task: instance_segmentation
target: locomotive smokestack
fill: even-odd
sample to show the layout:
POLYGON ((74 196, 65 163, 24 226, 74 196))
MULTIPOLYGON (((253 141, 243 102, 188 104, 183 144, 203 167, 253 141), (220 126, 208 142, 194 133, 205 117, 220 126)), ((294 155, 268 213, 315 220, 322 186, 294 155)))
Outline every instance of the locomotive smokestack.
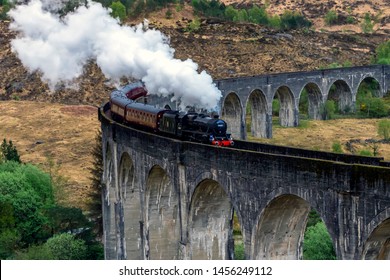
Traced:
POLYGON ((174 49, 169 46, 169 38, 159 31, 147 28, 146 21, 135 27, 122 25, 115 19, 110 16, 110 11, 103 8, 101 4, 89 0, 85 6, 80 6, 73 12, 61 18, 53 9, 48 7, 49 3, 65 3, 65 0, 32 0, 28 4, 18 5, 8 13, 14 19, 10 27, 19 33, 18 37, 11 42, 12 49, 30 72, 38 71, 42 74, 42 78, 53 91, 58 83, 69 85, 82 75, 84 66, 91 60, 95 61, 104 75, 119 86, 121 77, 126 77, 140 80, 144 82, 149 94, 156 94, 164 96, 173 96, 172 101, 178 101, 182 110, 189 105, 201 108, 212 109, 216 107, 222 94, 213 82, 211 76, 204 71, 198 73, 198 65, 189 59, 183 61, 174 58, 174 49))
POLYGON ((212 116, 213 118, 218 119, 219 118, 219 114, 216 112, 214 110, 211 114, 211 118, 212 116))

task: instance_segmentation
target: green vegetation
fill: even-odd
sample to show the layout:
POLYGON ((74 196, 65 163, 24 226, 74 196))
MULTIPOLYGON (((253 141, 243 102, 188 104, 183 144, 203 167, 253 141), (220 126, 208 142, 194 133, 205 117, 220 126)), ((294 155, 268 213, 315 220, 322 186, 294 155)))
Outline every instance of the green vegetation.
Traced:
POLYGON ((376 54, 374 58, 373 59, 373 63, 380 64, 390 65, 390 40, 388 40, 388 41, 381 44, 376 48, 376 54))
POLYGON ((18 259, 31 260, 43 259, 44 260, 81 260, 86 259, 88 248, 84 240, 76 238, 75 236, 69 233, 64 233, 55 235, 47 240, 45 244, 39 245, 34 245, 30 247, 27 251, 18 253, 17 256, 18 259))
POLYGON ((261 7, 254 5, 250 8, 236 8, 231 5, 226 6, 217 0, 192 0, 192 5, 194 8, 196 14, 208 17, 215 17, 234 22, 245 22, 265 25, 280 30, 287 30, 312 26, 311 22, 304 18, 304 16, 298 12, 286 11, 280 16, 276 15, 272 16, 267 13, 265 7, 261 7))
POLYGON ((373 32, 373 28, 375 23, 374 22, 371 18, 371 15, 368 13, 366 13, 362 23, 361 24, 361 28, 364 34, 365 33, 371 33, 373 32))
POLYGON ((325 21, 326 25, 330 26, 333 25, 337 24, 338 18, 338 14, 335 10, 331 10, 327 12, 325 16, 325 21))
POLYGON ((245 260, 245 256, 244 245, 241 241, 241 243, 237 244, 234 249, 234 252, 235 260, 245 260))
POLYGON ((327 100, 325 103, 320 106, 320 113, 322 117, 323 120, 329 120, 334 118, 336 109, 336 104, 334 100, 327 100))
POLYGON ((125 20, 127 15, 126 12, 126 7, 119 1, 115 1, 110 5, 111 11, 112 9, 111 16, 114 18, 118 18, 121 22, 125 20))
MULTIPOLYGON (((324 120, 349 117, 362 118, 382 118, 390 115, 390 99, 382 98, 379 97, 380 87, 379 83, 373 78, 366 78, 361 84, 358 89, 356 100, 356 108, 347 107, 340 111, 336 100, 329 99, 320 108, 320 112, 324 120)), ((376 50, 376 56, 372 59, 373 63, 380 63, 385 64, 390 63, 390 41, 380 44, 376 50)), ((351 62, 347 61, 343 63, 335 62, 323 67, 319 69, 328 69, 353 66, 351 62)), ((302 92, 302 101, 300 101, 300 111, 307 106, 305 99, 304 92, 302 92)), ((331 96, 331 93, 336 91, 336 85, 331 86, 329 96, 331 96)))
POLYGON ((90 170, 92 185, 92 189, 88 198, 87 202, 89 210, 89 217, 92 221, 94 225, 94 232, 96 232, 97 236, 102 236, 103 232, 102 207, 102 189, 101 180, 103 173, 103 166, 102 143, 102 133, 100 129, 96 134, 95 139, 95 144, 92 150, 93 160, 93 164, 90 170))
POLYGON ((15 161, 19 163, 21 162, 20 159, 20 157, 16 149, 11 140, 7 143, 6 139, 3 139, 3 141, 0 147, 0 162, 5 161, 15 161))
POLYGON ((337 141, 333 143, 332 146, 332 151, 335 153, 343 153, 343 149, 341 143, 337 141))
POLYGON ((280 104, 280 102, 278 98, 274 98, 272 104, 272 115, 275 116, 279 116, 280 104))
POLYGON ((309 212, 308 220, 306 225, 306 229, 304 237, 303 248, 303 260, 335 260, 336 256, 331 238, 328 232, 324 223, 319 215, 314 209, 309 212))
POLYGON ((306 116, 308 115, 308 110, 309 104, 308 93, 305 87, 300 94, 299 103, 299 113, 306 116))
POLYGON ((303 260, 335 260, 336 257, 331 238, 326 228, 325 224, 322 221, 317 223, 313 226, 307 227, 303 244, 303 260))
POLYGON ((373 156, 372 152, 368 150, 364 150, 366 149, 359 151, 359 155, 364 156, 373 156))
MULTIPOLYGON (((141 0, 119 0, 121 1, 115 0, 95 0, 95 2, 99 2, 105 7, 110 7, 113 11, 113 17, 119 17, 122 21, 128 16, 132 16, 136 15, 145 14, 165 7, 169 4, 178 2, 176 0, 145 0, 147 1, 141 0)), ((78 0, 79 2, 83 2, 82 0, 78 0)), ((178 1, 181 3, 184 1, 178 1)))
POLYGON ((351 62, 347 60, 342 63, 338 62, 334 62, 325 66, 322 66, 318 68, 320 69, 331 69, 345 67, 349 67, 353 66, 351 62))
POLYGON ((199 30, 201 25, 200 19, 197 17, 195 17, 188 25, 186 28, 186 31, 189 32, 195 32, 199 30))
POLYGON ((15 147, 11 141, 4 140, 2 147, 3 162, 0 163, 0 259, 18 259, 22 258, 31 259, 66 259, 73 258, 103 259, 103 248, 96 240, 92 225, 79 209, 57 205, 55 201, 54 180, 50 175, 42 171, 37 167, 30 164, 22 164, 15 147), (65 254, 62 250, 60 256, 58 253, 61 247, 57 244, 62 244, 63 248, 73 252, 65 254), (68 233, 69 237, 62 237, 62 233, 68 233), (10 159, 3 155, 14 155, 10 159))
POLYGON ((221 18, 224 16, 225 6, 222 2, 221 4, 218 0, 210 0, 212 1, 204 0, 192 0, 192 5, 196 14, 201 15, 208 17, 216 17, 221 18))
POLYGON ((241 228, 238 218, 235 212, 234 211, 233 220, 233 228, 234 248, 234 258, 237 260, 243 260, 245 259, 245 255, 244 244, 243 244, 241 228))
POLYGON ((378 134, 386 140, 390 140, 390 120, 386 119, 379 121, 378 126, 378 134))
POLYGON ((8 12, 12 7, 12 3, 8 0, 0 0, 0 7, 1 5, 0 14, 0 20, 3 20, 8 18, 7 14, 8 12))

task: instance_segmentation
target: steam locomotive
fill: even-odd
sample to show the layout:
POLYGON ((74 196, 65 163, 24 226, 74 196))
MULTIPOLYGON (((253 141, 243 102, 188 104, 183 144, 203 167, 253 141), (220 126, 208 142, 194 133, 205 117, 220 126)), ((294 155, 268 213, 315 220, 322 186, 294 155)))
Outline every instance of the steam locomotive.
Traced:
POLYGON ((147 104, 136 102, 136 99, 146 96, 147 92, 142 82, 137 82, 128 85, 118 90, 112 92, 110 98, 110 108, 111 116, 113 120, 124 124, 128 124, 137 128, 166 136, 175 138, 186 141, 191 141, 220 146, 233 146, 234 142, 230 134, 227 133, 227 125, 225 121, 220 119, 218 115, 212 116, 190 112, 184 112, 173 110, 158 108, 147 104))

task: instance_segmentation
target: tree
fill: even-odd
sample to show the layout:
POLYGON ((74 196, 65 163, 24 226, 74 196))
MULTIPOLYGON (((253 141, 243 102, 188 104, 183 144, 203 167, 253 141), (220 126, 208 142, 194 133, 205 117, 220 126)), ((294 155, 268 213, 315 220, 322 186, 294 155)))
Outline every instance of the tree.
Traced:
POLYGON ((95 142, 94 146, 92 150, 93 160, 93 165, 90 170, 91 176, 90 178, 92 182, 92 192, 90 193, 89 202, 88 204, 89 208, 90 216, 94 222, 95 226, 98 236, 101 236, 103 233, 102 206, 102 189, 101 182, 103 174, 103 165, 102 142, 102 134, 100 129, 95 136, 95 142))
POLYGON ((0 259, 6 259, 12 256, 16 246, 20 239, 20 235, 15 228, 15 223, 14 210, 12 204, 6 201, 0 201, 0 259))
POLYGON ((21 163, 20 157, 16 148, 13 144, 12 140, 9 140, 7 144, 6 138, 5 140, 4 138, 3 141, 0 147, 1 157, 3 160, 10 161, 15 161, 19 163, 21 163))
POLYGON ((87 252, 87 247, 84 240, 76 239, 72 234, 66 233, 55 235, 49 239, 47 241, 45 245, 50 251, 53 256, 53 259, 60 260, 82 260, 86 258, 87 252))
POLYGON ((88 220, 79 208, 58 206, 59 205, 54 205, 44 209, 44 213, 48 220, 48 227, 50 228, 52 235, 65 232, 69 232, 87 228, 91 226, 90 222, 88 220))
POLYGON ((118 19, 122 22, 126 17, 126 8, 120 1, 116 1, 112 3, 110 7, 112 9, 111 16, 114 18, 120 18, 118 19))
POLYGON ((50 235, 47 230, 47 220, 42 211, 43 208, 54 203, 50 179, 47 175, 32 165, 22 165, 14 161, 9 161, 0 165, 0 201, 12 205, 15 222, 15 227, 21 238, 18 247, 24 247, 29 244, 43 241, 47 239, 50 235))
POLYGON ((268 15, 265 9, 263 8, 259 8, 259 7, 255 5, 248 11, 249 19, 250 21, 254 23, 266 25, 269 23, 268 16, 268 15))
POLYGON ((301 14, 295 11, 293 12, 287 10, 287 11, 284 12, 280 18, 281 18, 281 25, 282 29, 287 30, 300 28, 305 27, 309 27, 313 24, 308 20, 301 14))
POLYGON ((2 8, 2 9, 0 13, 0 20, 3 19, 7 19, 8 17, 7 13, 8 13, 11 8, 12 8, 13 4, 8 1, 10 0, 2 0, 0 1, 2 8))
POLYGON ((225 17, 227 20, 234 21, 235 17, 236 19, 238 15, 238 10, 236 9, 232 6, 228 6, 225 10, 225 17))
POLYGON ((319 222, 313 226, 308 227, 306 231, 303 246, 303 258, 306 260, 336 260, 336 255, 333 247, 332 240, 323 222, 319 222))

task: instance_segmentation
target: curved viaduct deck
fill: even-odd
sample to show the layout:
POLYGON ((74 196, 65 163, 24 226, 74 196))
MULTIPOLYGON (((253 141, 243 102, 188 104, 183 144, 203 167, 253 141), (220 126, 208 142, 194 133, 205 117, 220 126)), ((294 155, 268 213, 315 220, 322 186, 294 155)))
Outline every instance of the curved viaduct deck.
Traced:
POLYGON ((296 149, 292 151, 268 146, 266 152, 260 152, 266 148, 253 143, 239 142, 243 149, 223 148, 174 140, 135 130, 112 122, 101 107, 99 114, 103 135, 104 174, 102 181, 104 187, 103 208, 105 255, 106 259, 234 259, 234 242, 232 228, 233 212, 237 214, 241 226, 247 259, 302 259, 302 241, 308 214, 311 208, 315 209, 324 221, 333 241, 338 259, 390 259, 390 168, 379 159, 356 157, 335 158, 334 154, 296 149))

